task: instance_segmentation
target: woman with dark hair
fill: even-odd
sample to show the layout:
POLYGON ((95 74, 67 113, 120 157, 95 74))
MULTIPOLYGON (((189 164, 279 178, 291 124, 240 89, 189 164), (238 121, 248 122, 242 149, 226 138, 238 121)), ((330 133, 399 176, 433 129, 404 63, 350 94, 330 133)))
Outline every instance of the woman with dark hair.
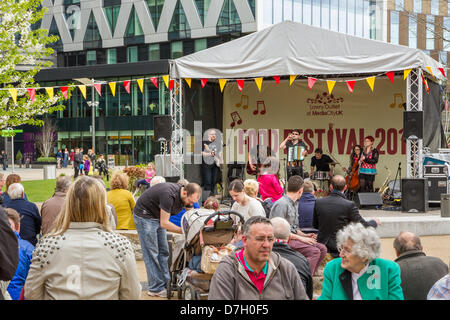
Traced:
POLYGON ((359 161, 361 157, 362 153, 362 147, 358 144, 354 146, 350 155, 349 162, 349 167, 347 168, 342 167, 342 170, 346 173, 347 189, 348 190, 352 192, 358 192, 360 187, 359 176, 359 161))
POLYGON ((379 159, 379 153, 377 149, 373 147, 374 139, 372 136, 367 136, 364 140, 364 148, 361 156, 358 162, 360 167, 359 171, 360 191, 363 192, 374 192, 374 185, 375 175, 377 174, 376 165, 379 159))
POLYGON ((266 214, 263 207, 259 201, 255 199, 250 197, 245 193, 244 184, 242 180, 236 179, 230 183, 229 188, 229 193, 233 200, 235 201, 232 206, 231 210, 240 213, 244 217, 245 221, 249 218, 257 215, 266 217, 266 214))

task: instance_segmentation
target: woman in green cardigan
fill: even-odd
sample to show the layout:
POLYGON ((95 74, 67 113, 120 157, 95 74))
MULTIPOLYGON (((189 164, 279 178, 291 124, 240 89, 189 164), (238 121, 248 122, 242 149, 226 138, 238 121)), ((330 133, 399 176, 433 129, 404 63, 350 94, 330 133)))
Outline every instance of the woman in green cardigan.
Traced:
POLYGON ((340 250, 340 257, 329 262, 324 269, 324 276, 322 292, 318 300, 404 300, 401 285, 400 268, 396 262, 379 258, 381 244, 380 239, 374 228, 370 227, 366 228, 360 223, 352 223, 345 227, 337 233, 337 245, 340 250))

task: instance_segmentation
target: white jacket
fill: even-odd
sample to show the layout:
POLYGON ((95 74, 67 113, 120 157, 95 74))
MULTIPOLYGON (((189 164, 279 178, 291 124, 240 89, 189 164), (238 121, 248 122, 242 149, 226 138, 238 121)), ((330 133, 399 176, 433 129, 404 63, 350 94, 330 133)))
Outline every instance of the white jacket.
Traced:
POLYGON ((106 232, 101 224, 89 222, 71 223, 65 233, 59 236, 50 236, 42 238, 37 245, 34 252, 30 269, 25 285, 25 300, 48 300, 52 299, 61 300, 90 300, 139 299, 142 290, 138 276, 134 252, 129 240, 115 233, 106 232))

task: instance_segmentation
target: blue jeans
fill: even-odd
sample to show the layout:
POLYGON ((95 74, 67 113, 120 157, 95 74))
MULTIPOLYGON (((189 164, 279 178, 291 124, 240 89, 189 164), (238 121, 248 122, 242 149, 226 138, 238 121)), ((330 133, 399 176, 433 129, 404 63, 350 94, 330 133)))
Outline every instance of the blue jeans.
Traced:
POLYGON ((167 283, 170 279, 169 268, 168 266, 169 252, 168 244, 165 229, 161 228, 159 220, 142 218, 133 214, 133 216, 140 242, 147 274, 148 284, 148 290, 151 292, 159 292, 165 289, 167 283))
POLYGON ((213 196, 217 178, 217 173, 218 169, 216 165, 207 165, 203 164, 202 167, 202 172, 203 188, 206 192, 207 190, 211 191, 211 196, 212 194, 213 196))
POLYGON ((150 187, 150 183, 148 182, 144 179, 139 179, 141 180, 137 180, 136 184, 137 188, 141 187, 139 186, 143 184, 144 185, 146 185, 147 189, 150 187))

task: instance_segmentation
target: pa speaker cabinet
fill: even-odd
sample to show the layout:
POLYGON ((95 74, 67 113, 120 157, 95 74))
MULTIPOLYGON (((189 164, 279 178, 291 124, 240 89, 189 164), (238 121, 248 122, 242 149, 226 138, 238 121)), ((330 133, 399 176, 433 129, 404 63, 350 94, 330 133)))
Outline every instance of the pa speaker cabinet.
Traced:
POLYGON ((360 192, 362 193, 358 193, 357 202, 359 208, 367 207, 371 207, 382 206, 383 202, 381 196, 378 192, 360 192))
POLYGON ((448 178, 447 176, 435 177, 430 177, 432 176, 428 177, 427 176, 428 188, 428 197, 429 195, 428 202, 431 203, 440 203, 441 201, 441 194, 447 194, 448 178))
POLYGON ((154 138, 156 141, 163 140, 167 140, 167 141, 171 140, 172 130, 172 120, 170 115, 156 115, 153 117, 154 133, 154 138))
POLYGON ((428 212, 428 187, 427 178, 418 178, 416 179, 402 179, 402 202, 401 200, 402 207, 402 211, 407 212, 428 212))
POLYGON ((403 135, 405 139, 407 139, 412 136, 416 136, 419 140, 423 138, 423 111, 405 111, 404 114, 404 131, 403 135))

